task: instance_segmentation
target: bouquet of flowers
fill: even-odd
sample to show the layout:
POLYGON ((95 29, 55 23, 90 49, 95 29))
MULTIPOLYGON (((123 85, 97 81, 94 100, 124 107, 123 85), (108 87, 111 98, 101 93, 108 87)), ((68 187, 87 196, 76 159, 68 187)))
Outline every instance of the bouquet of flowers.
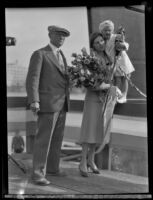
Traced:
POLYGON ((72 62, 72 66, 69 66, 68 68, 68 72, 70 79, 71 82, 74 87, 81 87, 83 86, 87 88, 95 88, 99 86, 102 82, 109 83, 110 81, 110 70, 108 66, 101 65, 99 60, 95 57, 94 53, 92 50, 90 55, 88 54, 85 48, 84 47, 81 51, 83 52, 80 54, 73 53, 72 56, 74 59, 72 62))

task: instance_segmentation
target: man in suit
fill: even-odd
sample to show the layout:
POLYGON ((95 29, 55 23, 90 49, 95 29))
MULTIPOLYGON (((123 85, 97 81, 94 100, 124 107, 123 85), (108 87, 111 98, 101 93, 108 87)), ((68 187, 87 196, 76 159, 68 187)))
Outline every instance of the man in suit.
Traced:
POLYGON ((63 45, 65 38, 69 36, 70 32, 63 28, 55 26, 50 26, 48 27, 50 42, 47 46, 35 51, 32 55, 30 61, 29 68, 26 81, 26 87, 28 99, 28 102, 33 113, 38 115, 37 125, 38 125, 37 133, 35 139, 34 149, 33 156, 33 166, 32 177, 33 181, 37 184, 43 185, 47 185, 51 183, 46 179, 46 174, 57 176, 63 176, 66 174, 60 170, 59 171, 60 153, 64 132, 66 113, 69 108, 69 81, 67 71, 67 65, 66 60, 63 53, 59 48, 63 45))

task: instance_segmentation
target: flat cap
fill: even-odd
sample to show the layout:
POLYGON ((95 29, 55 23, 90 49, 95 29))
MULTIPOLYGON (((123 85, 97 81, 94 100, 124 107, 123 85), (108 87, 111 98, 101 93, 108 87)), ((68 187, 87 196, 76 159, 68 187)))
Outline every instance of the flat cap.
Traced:
POLYGON ((67 29, 56 26, 53 25, 48 27, 48 31, 51 33, 52 32, 59 32, 63 33, 64 36, 67 37, 71 34, 70 33, 67 29))

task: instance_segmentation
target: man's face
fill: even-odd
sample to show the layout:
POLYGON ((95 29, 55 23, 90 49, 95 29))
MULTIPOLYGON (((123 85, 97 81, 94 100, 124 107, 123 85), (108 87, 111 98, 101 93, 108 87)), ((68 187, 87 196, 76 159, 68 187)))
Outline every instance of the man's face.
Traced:
POLYGON ((113 32, 112 28, 110 26, 106 26, 101 32, 103 36, 104 40, 109 40, 110 39, 111 35, 113 32))
POLYGON ((52 32, 54 33, 50 33, 50 35, 49 35, 51 43, 57 47, 58 48, 63 45, 63 44, 65 40, 65 35, 61 32, 52 32))

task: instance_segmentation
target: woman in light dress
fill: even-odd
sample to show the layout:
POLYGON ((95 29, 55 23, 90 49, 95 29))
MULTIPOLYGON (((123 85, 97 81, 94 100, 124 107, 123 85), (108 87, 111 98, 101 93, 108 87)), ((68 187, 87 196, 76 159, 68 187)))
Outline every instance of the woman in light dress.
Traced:
MULTIPOLYGON (((96 165, 94 161, 96 147, 100 146, 103 142, 104 136, 107 131, 110 132, 110 128, 112 115, 113 114, 114 104, 110 104, 111 108, 105 110, 111 115, 107 116, 105 114, 103 118, 102 115, 106 94, 107 92, 110 87, 110 83, 105 83, 103 82, 100 86, 95 89, 87 89, 85 99, 84 106, 83 117, 79 142, 82 146, 82 153, 81 160, 79 166, 80 174, 85 177, 88 177, 88 167, 90 167, 91 168, 93 173, 99 174, 100 172, 96 165)), ((101 34, 97 32, 96 32, 91 35, 90 42, 90 46, 92 49, 95 55, 98 59, 101 65, 101 66, 106 65, 111 68, 113 64, 111 60, 107 55, 104 50, 105 50, 105 46, 103 38, 101 34)))

